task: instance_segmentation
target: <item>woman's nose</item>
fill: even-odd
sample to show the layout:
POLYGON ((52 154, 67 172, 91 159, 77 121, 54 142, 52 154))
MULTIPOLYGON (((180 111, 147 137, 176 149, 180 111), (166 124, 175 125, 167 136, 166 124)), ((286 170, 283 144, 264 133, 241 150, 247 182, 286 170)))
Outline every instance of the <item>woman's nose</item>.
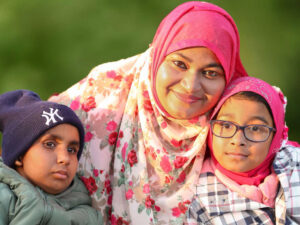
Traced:
POLYGON ((192 72, 187 72, 183 78, 182 77, 181 84, 185 90, 189 93, 194 92, 201 89, 200 78, 200 76, 194 71, 190 71, 192 72))
POLYGON ((247 141, 242 130, 240 128, 240 131, 239 129, 231 139, 230 143, 233 145, 244 146, 246 145, 247 141))

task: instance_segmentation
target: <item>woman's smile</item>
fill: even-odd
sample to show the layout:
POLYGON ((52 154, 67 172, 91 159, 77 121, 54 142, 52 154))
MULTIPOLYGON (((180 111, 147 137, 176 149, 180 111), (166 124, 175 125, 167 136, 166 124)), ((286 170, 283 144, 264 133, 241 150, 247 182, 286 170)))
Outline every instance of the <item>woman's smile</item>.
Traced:
POLYGON ((175 96, 180 100, 187 103, 194 103, 202 100, 202 98, 194 95, 188 94, 183 93, 172 90, 171 89, 172 94, 173 92, 175 96))

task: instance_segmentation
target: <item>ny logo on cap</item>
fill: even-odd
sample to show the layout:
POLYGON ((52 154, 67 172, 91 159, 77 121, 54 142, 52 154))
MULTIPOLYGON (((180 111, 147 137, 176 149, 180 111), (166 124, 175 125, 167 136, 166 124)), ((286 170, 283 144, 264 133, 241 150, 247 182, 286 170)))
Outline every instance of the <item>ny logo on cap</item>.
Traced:
POLYGON ((55 109, 55 112, 53 108, 49 108, 50 110, 50 112, 43 111, 42 117, 45 117, 46 119, 45 125, 49 126, 51 122, 55 123, 58 121, 54 118, 60 119, 62 122, 63 118, 64 117, 61 117, 58 113, 58 109, 55 109))

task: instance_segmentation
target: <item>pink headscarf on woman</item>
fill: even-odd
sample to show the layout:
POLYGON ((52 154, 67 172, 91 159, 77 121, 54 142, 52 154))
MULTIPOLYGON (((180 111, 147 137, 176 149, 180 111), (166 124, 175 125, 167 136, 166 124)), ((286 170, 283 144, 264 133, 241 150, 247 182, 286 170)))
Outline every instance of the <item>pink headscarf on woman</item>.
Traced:
POLYGON ((239 78, 230 83, 213 112, 211 118, 215 117, 226 100, 232 96, 240 92, 246 91, 250 91, 255 93, 261 96, 266 100, 270 107, 276 131, 270 146, 269 151, 264 161, 257 167, 249 171, 239 173, 230 171, 222 167, 214 157, 214 151, 212 147, 212 132, 209 133, 208 143, 213 161, 215 164, 217 169, 225 175, 240 184, 255 185, 259 185, 264 179, 267 176, 271 173, 271 165, 276 153, 279 151, 282 145, 283 141, 287 139, 287 129, 285 126, 284 115, 285 117, 285 106, 286 102, 284 97, 281 91, 277 87, 276 89, 269 84, 257 78, 251 77, 242 77, 244 78, 239 78))
POLYGON ((153 60, 151 68, 151 78, 153 95, 156 102, 161 111, 168 115, 168 114, 163 108, 158 99, 155 86, 156 75, 159 67, 167 55, 178 50, 193 47, 206 47, 213 51, 219 60, 225 72, 226 85, 234 78, 242 76, 248 76, 240 60, 239 49, 240 46, 238 30, 231 16, 223 9, 215 5, 204 2, 192 1, 181 4, 168 15, 164 19, 159 26, 151 46, 153 47, 153 60))

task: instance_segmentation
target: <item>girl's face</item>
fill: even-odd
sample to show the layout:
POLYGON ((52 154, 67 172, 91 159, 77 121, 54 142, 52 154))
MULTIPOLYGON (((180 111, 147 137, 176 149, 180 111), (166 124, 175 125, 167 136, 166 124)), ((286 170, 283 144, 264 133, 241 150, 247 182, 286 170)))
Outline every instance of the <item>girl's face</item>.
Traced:
POLYGON ((78 163, 77 154, 80 146, 79 143, 79 134, 77 128, 68 124, 61 124, 51 129, 50 129, 33 144, 21 159, 17 160, 15 163, 17 171, 34 185, 38 186, 46 192, 52 194, 58 194, 65 190, 71 183, 76 173, 78 163))
MULTIPOLYGON (((273 135, 273 131, 266 141, 262 142, 253 142, 246 139, 242 130, 238 130, 236 134, 231 138, 222 138, 213 135, 213 151, 216 159, 221 165, 225 169, 235 172, 247 172, 259 166, 265 159, 268 153, 273 135)), ((241 126, 253 124, 258 125, 266 125, 273 128, 273 120, 267 108, 263 103, 244 99, 236 98, 233 96, 226 100, 219 112, 216 119, 221 120, 229 121, 241 126)))
POLYGON ((208 112, 217 102, 221 95, 225 87, 225 77, 223 69, 219 61, 212 51, 204 47, 194 47, 196 48, 191 48, 179 50, 168 55, 158 69, 156 80, 156 90, 158 98, 164 109, 173 117, 179 119, 190 119, 208 112))

